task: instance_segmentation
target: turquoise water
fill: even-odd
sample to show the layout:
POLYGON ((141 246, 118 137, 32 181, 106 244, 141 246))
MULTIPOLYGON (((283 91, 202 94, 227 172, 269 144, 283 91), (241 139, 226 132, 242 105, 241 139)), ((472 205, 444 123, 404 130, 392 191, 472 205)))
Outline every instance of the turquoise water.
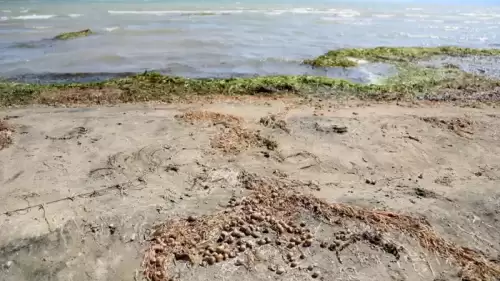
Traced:
MULTIPOLYGON (((48 1, 0 0, 0 76, 49 79, 70 79, 69 73, 97 73, 99 77, 107 73, 115 74, 148 70, 159 70, 168 74, 192 77, 217 77, 286 74, 309 74, 348 78, 357 81, 373 81, 392 69, 386 65, 367 64, 355 69, 313 69, 300 64, 301 60, 319 55, 330 49, 350 47, 397 46, 426 46, 449 45, 489 48, 500 47, 500 6, 471 5, 438 5, 395 2, 327 1, 233 1, 223 0, 205 1, 201 0, 177 1, 135 1, 131 0, 113 1, 48 1), (97 35, 69 41, 53 41, 49 39, 62 32, 81 30, 91 28, 97 35)), ((79 77, 94 77, 88 74, 79 77)))

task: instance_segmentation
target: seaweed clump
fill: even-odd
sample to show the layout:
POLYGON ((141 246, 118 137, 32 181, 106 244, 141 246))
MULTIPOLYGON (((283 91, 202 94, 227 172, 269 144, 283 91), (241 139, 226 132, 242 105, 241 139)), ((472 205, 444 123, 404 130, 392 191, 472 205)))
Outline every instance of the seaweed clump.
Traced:
POLYGON ((86 37, 93 34, 93 32, 89 29, 86 29, 78 31, 62 33, 58 35, 53 38, 55 40, 66 40, 78 38, 82 37, 86 37))
POLYGON ((454 69, 443 69, 423 68, 408 64, 401 67, 397 75, 386 79, 380 84, 361 84, 341 79, 316 76, 272 76, 240 78, 194 79, 180 77, 168 76, 153 72, 135 75, 124 78, 119 78, 101 82, 41 85, 6 82, 0 82, 0 106, 6 106, 35 104, 56 105, 79 104, 112 104, 156 101, 163 102, 169 102, 201 96, 239 96, 248 95, 272 97, 289 96, 320 96, 334 98, 353 98, 378 101, 409 100, 416 98, 432 100, 499 102, 500 97, 497 93, 500 89, 500 81, 479 76, 454 69))
POLYGON ((450 56, 454 57, 475 56, 500 56, 500 49, 478 49, 449 46, 442 46, 440 47, 387 47, 365 48, 356 48, 332 50, 323 55, 313 59, 304 60, 304 63, 317 67, 353 67, 358 65, 358 59, 363 59, 374 62, 391 62, 395 63, 408 62, 413 62, 417 60, 426 59, 436 56, 450 56))

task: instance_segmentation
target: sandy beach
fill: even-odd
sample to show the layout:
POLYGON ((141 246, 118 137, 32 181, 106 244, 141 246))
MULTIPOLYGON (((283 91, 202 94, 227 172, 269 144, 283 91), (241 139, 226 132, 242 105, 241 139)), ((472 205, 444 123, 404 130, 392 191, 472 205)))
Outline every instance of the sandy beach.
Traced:
POLYGON ((8 281, 37 280, 141 280, 145 276, 153 280, 453 280, 498 280, 500 252, 500 190, 500 114, 495 106, 461 107, 446 103, 417 102, 397 103, 374 103, 294 98, 226 97, 187 103, 159 104, 134 104, 103 107, 32 107, 1 110, 0 117, 10 127, 6 132, 13 142, 0 152, 0 279, 8 281), (231 220, 247 224, 255 231, 241 239, 231 220), (207 247, 227 247, 219 256, 207 247), (303 238, 295 241, 290 230, 303 238), (237 241, 223 236, 233 234, 237 241))

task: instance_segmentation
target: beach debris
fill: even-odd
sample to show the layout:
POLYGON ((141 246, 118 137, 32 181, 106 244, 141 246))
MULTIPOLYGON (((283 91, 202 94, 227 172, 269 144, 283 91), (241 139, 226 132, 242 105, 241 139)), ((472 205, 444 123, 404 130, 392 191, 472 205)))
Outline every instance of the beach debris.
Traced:
POLYGON ((287 125, 286 121, 282 119, 278 119, 278 116, 274 114, 270 114, 272 115, 266 116, 261 118, 259 122, 263 126, 275 129, 279 129, 287 133, 290 133, 290 130, 287 125))
MULTIPOLYGON (((398 260, 406 250, 400 245, 386 239, 384 232, 397 231, 414 239, 424 248, 438 255, 452 259, 457 265, 467 269, 463 273, 471 280, 492 280, 492 277, 500 275, 500 269, 498 265, 488 260, 481 252, 458 246, 454 243, 441 238, 424 218, 410 216, 382 210, 372 210, 340 203, 328 203, 311 195, 292 190, 289 185, 280 178, 261 178, 256 175, 246 173, 245 177, 239 177, 243 189, 247 185, 251 185, 250 194, 240 199, 230 199, 239 203, 213 214, 197 217, 194 221, 183 218, 175 218, 155 227, 142 264, 146 278, 155 281, 170 280, 176 260, 203 266, 208 266, 229 261, 236 258, 235 265, 250 266, 242 258, 251 263, 257 252, 264 247, 272 247, 287 253, 283 258, 291 270, 300 270, 297 256, 301 261, 306 258, 301 251, 304 247, 319 247, 314 249, 333 252, 341 264, 340 254, 350 246, 361 241, 369 243, 398 260), (297 214, 309 213, 316 218, 334 222, 340 219, 356 221, 370 227, 368 230, 353 231, 346 229, 332 233, 327 250, 325 242, 318 241, 313 232, 302 219, 297 222, 297 214), (277 243, 270 244, 271 239, 277 243)), ((279 275, 285 274, 285 267, 273 264, 269 269, 279 275)), ((312 266, 308 266, 312 278, 319 278, 321 274, 312 266)))

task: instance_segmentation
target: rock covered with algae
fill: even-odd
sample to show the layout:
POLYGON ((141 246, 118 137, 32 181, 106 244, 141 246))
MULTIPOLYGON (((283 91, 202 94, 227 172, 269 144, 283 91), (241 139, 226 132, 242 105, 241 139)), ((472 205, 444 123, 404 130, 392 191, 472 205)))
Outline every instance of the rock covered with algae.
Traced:
POLYGON ((55 40, 68 40, 82 37, 86 37, 94 33, 89 29, 85 29, 79 31, 62 33, 58 35, 53 38, 55 40))

